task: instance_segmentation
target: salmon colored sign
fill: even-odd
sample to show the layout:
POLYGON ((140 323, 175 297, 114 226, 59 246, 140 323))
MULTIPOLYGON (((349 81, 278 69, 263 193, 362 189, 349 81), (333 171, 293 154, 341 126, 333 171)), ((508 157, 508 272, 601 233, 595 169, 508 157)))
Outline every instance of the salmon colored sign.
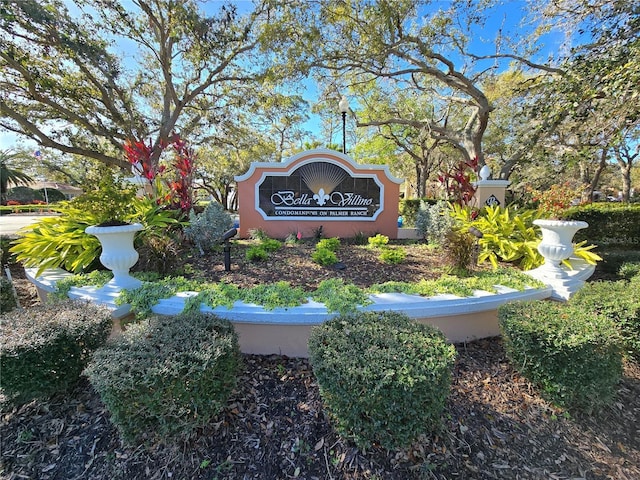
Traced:
POLYGON ((385 165, 358 165, 349 156, 330 150, 321 149, 302 152, 281 163, 252 163, 247 173, 235 178, 238 188, 240 227, 239 232, 240 237, 248 237, 250 229, 261 229, 273 238, 284 238, 290 235, 312 236, 322 226, 322 236, 348 238, 360 233, 369 234, 381 233, 392 238, 397 238, 397 229, 399 186, 403 181, 392 176, 385 165))

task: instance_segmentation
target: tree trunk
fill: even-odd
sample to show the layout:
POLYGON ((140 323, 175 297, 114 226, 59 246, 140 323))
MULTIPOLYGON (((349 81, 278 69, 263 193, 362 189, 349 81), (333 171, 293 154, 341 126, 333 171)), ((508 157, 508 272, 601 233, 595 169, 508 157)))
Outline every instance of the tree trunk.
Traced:
MULTIPOLYGON (((593 194, 597 187, 599 183, 600 177, 603 171, 606 166, 606 162, 608 150, 609 149, 603 148, 601 152, 600 160, 598 166, 594 172, 593 177, 590 182, 586 181, 588 185, 588 201, 593 201, 593 194)), ((581 177, 582 175, 582 166, 581 168, 581 177)))
POLYGON ((640 147, 636 147, 635 153, 632 154, 629 150, 627 145, 622 145, 615 148, 615 155, 619 166, 622 179, 622 197, 623 201, 627 202, 630 200, 631 188, 631 173, 634 160, 640 155, 640 147))
POLYGON ((427 169, 425 164, 423 160, 423 162, 416 162, 416 192, 417 198, 424 198, 426 195, 426 184, 428 179, 427 176, 427 169))
POLYGON ((625 164, 620 162, 620 168, 622 180, 622 200, 625 202, 629 202, 630 198, 631 188, 631 164, 625 164))

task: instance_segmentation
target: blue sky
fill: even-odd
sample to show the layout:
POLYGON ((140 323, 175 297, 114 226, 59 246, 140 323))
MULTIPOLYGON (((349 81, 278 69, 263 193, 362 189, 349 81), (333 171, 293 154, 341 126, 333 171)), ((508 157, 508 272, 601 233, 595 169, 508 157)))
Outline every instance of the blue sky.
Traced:
MULTIPOLYGON (((478 30, 472 37, 472 46, 470 50, 476 54, 491 54, 495 52, 494 40, 498 29, 502 28, 505 38, 517 38, 527 33, 532 28, 522 24, 526 2, 518 0, 505 0, 504 2, 491 10, 488 20, 482 29, 478 30)), ((561 35, 552 33, 543 37, 540 44, 541 50, 535 60, 544 61, 549 53, 558 52, 564 39, 561 35)), ((0 131, 0 149, 4 150, 26 146, 34 150, 38 148, 34 142, 26 140, 21 140, 13 133, 0 131)), ((305 98, 311 105, 318 101, 318 92, 313 81, 309 80, 306 84, 305 98)), ((317 132, 319 128, 319 119, 312 116, 309 111, 310 119, 304 127, 308 130, 317 132)), ((236 2, 240 12, 251 8, 252 2, 247 0, 236 2)), ((445 9, 451 4, 448 0, 434 2, 433 7, 445 9)), ((209 0, 203 3, 204 9, 208 10, 207 6, 215 8, 222 2, 209 0)), ((134 60, 134 56, 130 54, 125 57, 125 60, 134 60)), ((125 5, 130 4, 133 9, 133 3, 124 1, 125 5)), ((350 99, 353 106, 355 100, 350 99)), ((338 114, 336 104, 336 116, 338 114)))

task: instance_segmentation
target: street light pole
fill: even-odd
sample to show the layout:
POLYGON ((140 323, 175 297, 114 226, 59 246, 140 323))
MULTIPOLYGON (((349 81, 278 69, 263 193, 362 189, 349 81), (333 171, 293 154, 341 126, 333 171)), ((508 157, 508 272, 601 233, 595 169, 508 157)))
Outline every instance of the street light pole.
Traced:
POLYGON ((346 115, 349 110, 349 104, 347 98, 344 96, 342 96, 339 105, 339 109, 341 113, 342 117, 342 128, 343 144, 342 153, 346 155, 346 115))

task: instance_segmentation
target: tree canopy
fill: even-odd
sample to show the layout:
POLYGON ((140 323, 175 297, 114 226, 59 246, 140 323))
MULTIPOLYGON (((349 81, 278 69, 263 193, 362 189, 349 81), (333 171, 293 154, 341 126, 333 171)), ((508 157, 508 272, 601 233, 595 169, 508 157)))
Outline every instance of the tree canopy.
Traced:
MULTIPOLYGON (((531 9, 514 13, 521 19, 485 28, 501 4, 496 0, 438 2, 431 0, 258 0, 252 3, 227 1, 202 3, 197 0, 0 0, 0 128, 59 152, 127 170, 122 147, 127 139, 151 140, 156 162, 171 134, 178 133, 209 156, 200 169, 203 183, 214 179, 218 157, 218 182, 230 177, 228 171, 255 157, 277 161, 308 144, 331 144, 340 128, 338 111, 327 111, 343 95, 350 96, 353 116, 348 120, 360 130, 349 132, 353 155, 366 160, 383 154, 395 168, 412 176, 420 196, 445 157, 452 161, 478 159, 506 178, 528 166, 545 162, 557 171, 558 162, 579 168, 585 179, 597 183, 597 167, 618 164, 626 199, 629 194, 638 141, 640 64, 640 6, 625 0, 536 0, 527 4, 531 9), (558 48, 543 58, 538 50, 551 31, 565 35, 567 48, 558 48), (323 143, 303 126, 311 108, 328 134, 323 143), (319 97, 314 105, 301 93, 315 84, 319 97)), ((210 189, 211 193, 230 188, 223 183, 210 189)))

